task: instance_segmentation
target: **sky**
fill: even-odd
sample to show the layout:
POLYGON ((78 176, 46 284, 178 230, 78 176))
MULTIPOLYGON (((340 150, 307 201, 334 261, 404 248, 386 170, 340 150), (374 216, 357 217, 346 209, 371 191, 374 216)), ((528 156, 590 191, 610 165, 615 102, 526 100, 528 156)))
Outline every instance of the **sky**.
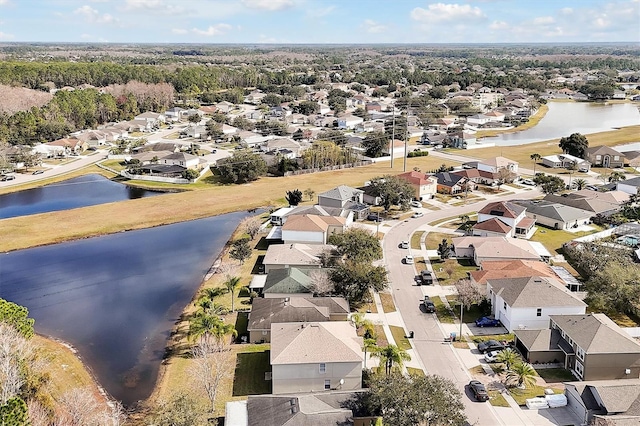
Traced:
POLYGON ((539 42, 556 43, 579 42, 640 42, 640 0, 458 0, 454 1, 396 0, 0 0, 0 42, 102 42, 125 43, 232 43, 265 44, 442 43, 504 43, 539 42))

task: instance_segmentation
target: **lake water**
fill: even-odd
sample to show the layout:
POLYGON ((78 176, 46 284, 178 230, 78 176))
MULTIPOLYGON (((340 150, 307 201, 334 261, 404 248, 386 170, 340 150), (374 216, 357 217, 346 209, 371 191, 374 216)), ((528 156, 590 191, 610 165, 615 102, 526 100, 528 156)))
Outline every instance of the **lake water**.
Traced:
POLYGON ((36 331, 71 343, 94 372, 102 386, 113 396, 128 405, 149 396, 153 388, 171 328, 200 285, 205 274, 241 220, 248 215, 245 211, 205 219, 18 251, 0 255, 0 297, 27 307, 36 324, 36 331))
POLYGON ((112 181, 98 174, 89 174, 36 188, 0 195, 0 219, 63 210, 131 199, 142 198, 162 194, 161 192, 155 192, 129 186, 112 181))
POLYGON ((499 146, 520 145, 568 136, 574 132, 585 134, 607 131, 616 128, 640 124, 640 112, 637 106, 631 103, 611 104, 592 103, 588 102, 548 102, 549 111, 536 126, 530 129, 514 133, 502 134, 496 137, 486 138, 482 140, 494 143, 499 146))

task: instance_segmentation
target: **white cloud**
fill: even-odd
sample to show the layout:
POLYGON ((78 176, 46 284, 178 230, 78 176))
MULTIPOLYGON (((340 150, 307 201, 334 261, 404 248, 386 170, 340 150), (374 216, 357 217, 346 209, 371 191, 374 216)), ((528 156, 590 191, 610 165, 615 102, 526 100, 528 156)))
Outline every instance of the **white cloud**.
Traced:
POLYGON ((321 9, 311 9, 307 11, 307 16, 311 18, 321 18, 326 16, 332 13, 336 8, 336 6, 328 6, 328 7, 321 9))
POLYGON ((534 18, 533 23, 535 25, 549 25, 555 23, 555 19, 553 17, 549 16, 544 16, 546 17, 538 17, 534 18))
POLYGON ((510 28, 509 24, 507 22, 503 21, 494 21, 490 24, 489 28, 492 30, 505 30, 510 28))
POLYGON ((0 6, 4 5, 9 4, 9 0, 0 0, 0 6))
POLYGON ((363 22, 362 27, 366 32, 371 33, 381 33, 387 30, 387 26, 384 25, 376 22, 376 21, 369 19, 367 19, 363 22))
POLYGON ((210 25, 207 29, 203 30, 196 28, 192 28, 192 32, 199 35, 208 36, 215 36, 222 35, 232 29, 231 25, 223 23, 214 25, 210 25))
POLYGON ((126 0, 125 9, 129 10, 144 9, 149 9, 153 10, 166 7, 161 0, 126 0))
POLYGON ((453 21, 469 21, 482 20, 486 18, 486 16, 480 8, 467 5, 437 3, 435 4, 430 4, 426 9, 419 7, 415 8, 411 11, 410 16, 413 20, 428 24, 439 23, 453 21))
POLYGON ((256 9, 272 11, 280 10, 289 8, 294 6, 294 0, 241 0, 244 5, 252 9, 256 9))
POLYGON ((98 10, 94 9, 87 5, 84 5, 74 11, 74 14, 86 17, 87 22, 93 23, 104 24, 116 23, 117 21, 112 15, 108 14, 101 14, 98 10))
POLYGON ((0 40, 11 40, 15 37, 11 34, 0 32, 0 40))
POLYGON ((568 7, 567 7, 560 9, 560 14, 565 15, 571 15, 573 13, 573 9, 568 7))
POLYGON ((188 33, 188 30, 184 29, 176 28, 174 28, 170 31, 174 34, 184 34, 188 33))

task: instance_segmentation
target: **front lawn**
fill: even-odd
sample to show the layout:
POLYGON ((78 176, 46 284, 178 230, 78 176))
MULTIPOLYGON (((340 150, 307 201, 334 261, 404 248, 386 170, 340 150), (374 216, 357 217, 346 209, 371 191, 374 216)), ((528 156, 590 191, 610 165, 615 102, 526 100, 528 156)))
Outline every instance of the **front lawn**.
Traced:
POLYGON ((445 323, 455 323, 455 315, 453 315, 447 306, 442 301, 441 297, 435 297, 430 300, 432 300, 436 309, 436 314, 440 322, 445 323))
POLYGON ((437 250, 439 245, 445 238, 449 244, 451 244, 451 240, 454 235, 450 234, 435 232, 431 232, 426 235, 425 241, 425 246, 427 250, 437 250))
POLYGON ((389 326, 395 342, 396 346, 401 349, 406 350, 411 349, 411 345, 408 338, 407 340, 406 335, 404 328, 397 326, 389 326))
POLYGON ((389 293, 379 293, 383 309, 383 312, 387 313, 396 311, 396 308, 393 299, 392 295, 389 293))
POLYGON ((424 231, 418 231, 413 234, 412 233, 410 244, 411 249, 416 250, 420 250, 421 248, 420 242, 421 238, 424 233, 424 231))
MULTIPOLYGON (((516 402, 521 406, 526 405, 526 399, 537 397, 544 397, 544 390, 548 387, 537 386, 539 385, 534 385, 523 389, 519 389, 516 387, 511 387, 507 388, 509 392, 516 402)), ((563 389, 553 389, 555 393, 564 393, 563 389)))
POLYGON ((568 370, 563 368, 546 368, 544 369, 537 369, 536 371, 540 377, 541 377, 548 383, 557 383, 576 380, 572 373, 568 370))
POLYGON ((507 341, 513 341, 515 337, 516 336, 512 333, 508 334, 500 334, 492 335, 474 336, 472 340, 477 344, 478 343, 483 342, 488 340, 507 341))
POLYGON ((489 397, 490 397, 489 401, 493 406, 504 407, 509 407, 509 404, 500 391, 494 390, 488 390, 489 397))
POLYGON ((530 241, 534 241, 542 243, 549 252, 553 254, 556 253, 561 254, 563 244, 576 238, 595 233, 601 231, 603 228, 593 224, 589 226, 596 228, 592 231, 584 231, 572 233, 564 230, 557 230, 540 226, 531 238, 530 241))
POLYGON ((431 261, 433 270, 441 286, 452 285, 459 280, 468 278, 468 272, 474 271, 478 269, 472 262, 470 259, 446 259, 443 261, 439 259, 431 261))
MULTIPOLYGON (((486 314, 480 309, 480 305, 475 304, 468 308, 463 308, 463 323, 471 323, 480 317, 484 316, 486 314)), ((457 299, 457 295, 448 295, 446 297, 456 317, 459 317, 460 309, 460 304, 457 299)))

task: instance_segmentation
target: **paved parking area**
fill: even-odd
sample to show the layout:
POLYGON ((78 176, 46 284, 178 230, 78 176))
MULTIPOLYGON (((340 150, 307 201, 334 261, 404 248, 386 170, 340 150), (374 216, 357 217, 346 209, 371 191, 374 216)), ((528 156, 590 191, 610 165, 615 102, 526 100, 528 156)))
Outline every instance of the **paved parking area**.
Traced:
POLYGON ((475 336, 493 335, 498 334, 507 334, 508 330, 503 326, 495 327, 478 327, 473 323, 466 323, 466 326, 472 335, 475 336))

